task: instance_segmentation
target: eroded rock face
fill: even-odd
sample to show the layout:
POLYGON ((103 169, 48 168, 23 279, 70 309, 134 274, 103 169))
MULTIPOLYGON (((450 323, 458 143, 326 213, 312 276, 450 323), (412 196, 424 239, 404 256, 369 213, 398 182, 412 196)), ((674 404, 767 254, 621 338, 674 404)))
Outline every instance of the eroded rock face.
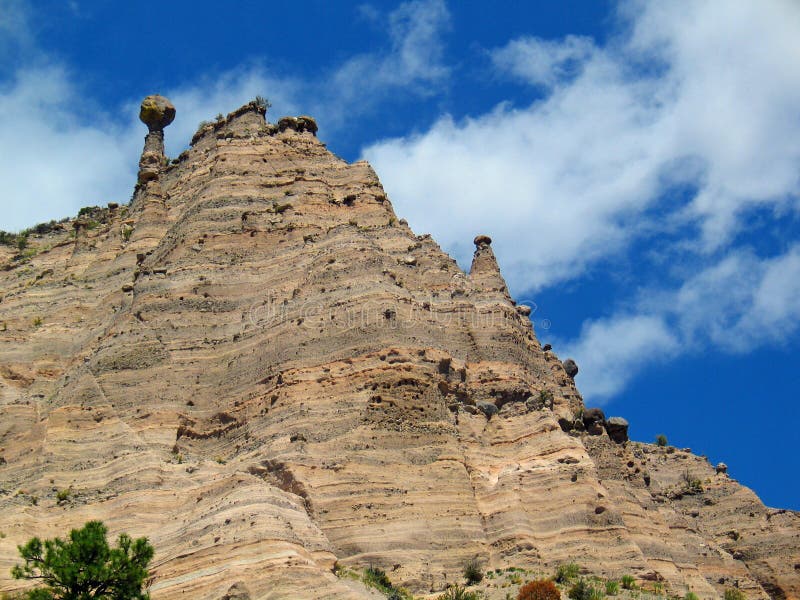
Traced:
POLYGON ((332 566, 384 568, 395 582, 424 593, 460 579, 464 562, 478 556, 487 569, 516 566, 547 570, 573 560, 594 573, 662 578, 668 590, 682 596, 688 586, 702 597, 716 597, 735 580, 751 598, 767 598, 765 589, 797 597, 798 515, 766 509, 751 492, 692 454, 587 435, 574 426, 583 401, 555 354, 541 350, 527 316, 516 310, 488 242, 478 244, 471 274, 463 273, 429 236, 416 236, 395 214, 373 170, 366 162, 347 163, 329 153, 308 129, 279 128, 264 122, 263 107, 247 105, 199 131, 188 151, 138 190, 131 206, 117 208, 73 239, 72 224, 28 240, 36 254, 20 265, 0 246, 2 299, 0 309, 0 474, 0 591, 19 589, 8 573, 27 538, 58 536, 90 519, 102 519, 112 531, 148 536, 156 549, 152 599, 371 597, 370 592, 332 574, 332 566), (680 495, 686 466, 702 482, 703 494, 680 495), (529 402, 544 390, 552 391, 552 402, 529 402), (69 501, 59 504, 58 490, 70 489, 69 501), (489 404, 498 410, 488 419, 480 407, 489 404), (726 537, 735 524, 741 539, 726 537))

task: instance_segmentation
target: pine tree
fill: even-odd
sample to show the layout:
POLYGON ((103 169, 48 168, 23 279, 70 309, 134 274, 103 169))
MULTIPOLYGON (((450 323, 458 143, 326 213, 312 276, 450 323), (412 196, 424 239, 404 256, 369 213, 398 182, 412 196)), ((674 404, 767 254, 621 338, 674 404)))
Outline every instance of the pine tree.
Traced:
POLYGON ((149 600, 149 594, 141 589, 148 575, 147 567, 153 556, 154 550, 145 537, 133 540, 126 533, 120 534, 116 548, 110 548, 106 539, 107 529, 101 521, 89 521, 82 529, 74 529, 70 532, 68 541, 57 538, 43 541, 35 537, 18 549, 25 563, 12 568, 12 576, 17 579, 40 580, 44 586, 27 592, 23 597, 30 600, 149 600))

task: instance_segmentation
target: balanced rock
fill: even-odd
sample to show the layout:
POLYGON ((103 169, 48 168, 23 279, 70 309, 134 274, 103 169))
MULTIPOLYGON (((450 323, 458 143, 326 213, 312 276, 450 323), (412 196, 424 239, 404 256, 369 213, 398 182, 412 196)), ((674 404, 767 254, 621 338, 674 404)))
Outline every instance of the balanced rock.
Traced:
POLYGON ((716 465, 715 470, 717 474, 726 474, 728 468, 726 464, 722 462, 721 462, 716 465))
POLYGON ((621 417, 612 417, 606 420, 605 425, 606 430, 610 438, 615 442, 619 444, 628 441, 628 432, 629 424, 627 420, 621 417))
POLYGON ((478 247, 491 245, 492 241, 491 237, 484 235, 479 235, 474 238, 474 244, 478 247))
POLYGON ((174 120, 176 113, 175 108, 168 99, 160 95, 149 95, 142 101, 139 116, 140 120, 147 125, 150 131, 158 131, 162 130, 174 120))
POLYGON ((569 377, 574 379, 574 377, 578 374, 579 370, 577 364, 572 358, 569 358, 563 361, 562 365, 565 371, 569 377))

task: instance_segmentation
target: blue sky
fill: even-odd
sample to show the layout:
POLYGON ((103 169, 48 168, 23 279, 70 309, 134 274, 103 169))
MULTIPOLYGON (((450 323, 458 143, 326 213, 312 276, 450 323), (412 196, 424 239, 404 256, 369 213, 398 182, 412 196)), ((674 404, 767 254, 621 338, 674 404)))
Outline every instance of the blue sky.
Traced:
POLYGON ((649 441, 657 434, 729 465, 731 475, 757 491, 768 505, 800 509, 800 479, 794 477, 799 422, 800 346, 800 6, 792 0, 561 1, 255 2, 169 2, 147 10, 141 4, 109 1, 0 0, 0 134, 1 228, 11 230, 76 213, 81 206, 129 199, 145 129, 137 120, 137 104, 147 93, 163 93, 174 101, 179 115, 166 132, 168 153, 176 157, 201 121, 232 110, 260 93, 272 100, 271 120, 285 114, 312 114, 331 150, 349 160, 367 158, 374 165, 398 212, 419 233, 430 232, 464 266, 468 266, 475 233, 489 233, 514 296, 537 307, 532 316, 539 339, 581 366, 577 381, 587 403, 629 419, 633 438, 649 441))

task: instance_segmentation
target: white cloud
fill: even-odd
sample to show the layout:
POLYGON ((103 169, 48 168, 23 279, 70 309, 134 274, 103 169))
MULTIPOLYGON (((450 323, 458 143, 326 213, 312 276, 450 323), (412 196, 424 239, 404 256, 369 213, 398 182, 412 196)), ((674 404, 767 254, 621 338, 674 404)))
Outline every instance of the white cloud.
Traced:
POLYGON ((711 250, 725 245, 742 225, 742 215, 750 206, 764 205, 782 209, 798 203, 800 144, 800 73, 785 66, 800 63, 800 8, 786 3, 704 2, 636 5, 632 34, 602 49, 569 37, 560 44, 528 38, 514 41, 494 53, 495 62, 517 76, 527 75, 531 84, 554 83, 552 94, 521 109, 502 104, 489 114, 455 123, 445 116, 423 135, 382 141, 366 149, 363 155, 374 164, 398 209, 415 227, 428 229, 466 261, 470 236, 480 229, 496 235, 513 288, 537 288, 577 276, 593 261, 623 248, 643 232, 681 223, 702 228, 704 235, 693 242, 711 250), (663 206, 670 218, 647 216, 671 186, 689 183, 699 187, 688 206, 663 206), (631 71, 642 55, 662 67, 654 74, 631 71), (564 82, 561 73, 564 60, 580 73, 564 82), (750 10, 730 10, 735 6, 750 6, 750 10))
POLYGON ((27 8, 23 0, 4 0, 0 9, 0 59, 9 64, 13 63, 12 58, 16 58, 24 50, 28 50, 32 42, 27 8))
MULTIPOLYGON (((336 68, 322 84, 321 89, 325 101, 314 114, 325 114, 332 125, 338 125, 345 119, 348 112, 368 110, 391 93, 429 95, 440 89, 449 76, 449 68, 443 63, 443 47, 441 35, 449 27, 450 17, 444 0, 412 0, 401 5, 389 14, 384 25, 388 30, 390 44, 388 48, 352 57, 336 68), (331 111, 329 106, 342 106, 342 111, 331 111)), ((379 14, 373 7, 362 7, 361 12, 373 20, 378 19, 379 14)))
POLYGON ((761 259, 748 250, 737 250, 691 276, 676 289, 646 290, 633 311, 584 323, 578 339, 558 343, 564 355, 574 357, 580 367, 579 384, 584 396, 595 402, 607 400, 617 394, 646 367, 675 356, 678 350, 691 355, 711 346, 735 353, 746 353, 768 345, 781 344, 796 334, 800 328, 800 244, 795 244, 784 253, 761 259))
POLYGON ((493 62, 499 69, 511 73, 526 82, 549 87, 577 74, 581 67, 596 50, 593 39, 582 36, 567 35, 563 40, 557 41, 531 37, 517 39, 510 42, 505 46, 492 52, 491 57, 493 62))
POLYGON ((99 111, 93 124, 83 124, 76 114, 75 106, 85 106, 85 99, 71 83, 63 69, 51 65, 20 73, 10 85, 0 93, 0 143, 5 159, 0 162, 0 179, 3 183, 3 229, 17 230, 38 222, 76 214, 80 207, 91 204, 103 204, 110 201, 125 202, 129 199, 135 181, 137 142, 130 129, 115 126, 99 111))
POLYGON ((665 283, 676 274, 668 270, 671 255, 680 255, 686 266, 672 289, 642 290, 637 306, 609 319, 587 322, 580 337, 568 346, 582 362, 581 388, 605 397, 618 393, 625 382, 647 363, 642 354, 661 360, 671 356, 676 344, 716 345, 730 351, 778 341, 790 331, 797 313, 793 291, 774 271, 793 272, 797 258, 793 251, 784 256, 759 259, 739 246, 753 209, 761 209, 761 218, 779 218, 800 208, 800 72, 792 66, 800 63, 800 5, 790 1, 709 0, 663 3, 633 1, 620 4, 621 33, 602 47, 584 38, 568 37, 558 42, 525 36, 489 53, 497 69, 545 94, 520 107, 502 103, 489 113, 457 122, 445 115, 425 133, 378 142, 363 151, 379 173, 395 206, 417 230, 429 231, 466 266, 472 249, 470 241, 476 233, 492 234, 503 273, 516 293, 544 288, 580 276, 602 260, 611 269, 616 258, 634 246, 657 241, 662 255, 651 267, 663 271, 665 283), (591 355, 593 344, 611 334, 619 336, 607 359, 591 355))
POLYGON ((609 319, 586 322, 577 341, 565 346, 566 356, 575 357, 579 368, 579 385, 584 396, 594 402, 612 397, 622 391, 642 368, 675 355, 680 342, 661 317, 642 315, 619 315, 609 319))
MULTIPOLYGON (((276 120, 274 116, 297 114, 302 110, 298 99, 301 95, 301 83, 290 79, 273 76, 257 64, 248 68, 231 71, 215 77, 210 77, 162 92, 176 105, 176 116, 174 121, 165 131, 165 142, 167 153, 172 156, 176 156, 186 147, 202 120, 212 120, 218 112, 226 113, 250 101, 257 95, 265 96, 273 106, 269 110, 269 118, 276 120)), ((138 114, 138 102, 131 105, 132 113, 138 114)), ((141 132, 142 138, 147 133, 145 128, 141 132)))
MULTIPOLYGON (((140 98, 132 98, 119 107, 95 107, 90 93, 65 66, 41 56, 28 27, 28 11, 24 2, 12 1, 0 13, 0 53, 26 49, 13 60, 17 70, 0 83, 0 153, 9 158, 0 163, 0 178, 3 182, 1 229, 18 230, 42 221, 74 215, 82 206, 127 201, 133 190, 138 160, 146 129, 137 119, 140 98)), ((388 33, 388 47, 347 60, 314 82, 274 74, 258 63, 192 80, 171 89, 142 91, 167 95, 177 107, 176 121, 165 130, 166 152, 174 157, 186 147, 200 122, 229 111, 262 94, 274 104, 269 117, 303 113, 317 116, 323 133, 348 124, 390 92, 426 94, 446 80, 448 72, 442 61, 441 33, 447 26, 450 18, 443 0, 418 0, 404 3, 383 18, 381 25, 388 33)))
POLYGON ((770 344, 781 343, 797 332, 800 321, 800 245, 794 245, 785 253, 770 258, 760 258, 747 251, 735 251, 718 263, 691 277, 659 307, 664 313, 669 313, 678 326, 687 345, 712 343, 734 352, 745 352, 770 344))

